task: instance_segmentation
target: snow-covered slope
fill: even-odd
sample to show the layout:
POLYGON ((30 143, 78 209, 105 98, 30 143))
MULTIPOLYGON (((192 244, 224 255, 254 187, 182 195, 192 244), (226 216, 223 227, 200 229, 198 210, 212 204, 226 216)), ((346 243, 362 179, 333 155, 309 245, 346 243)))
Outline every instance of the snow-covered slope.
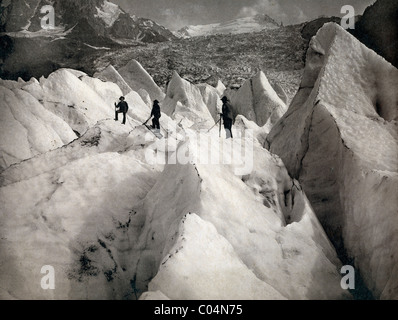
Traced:
POLYGON ((268 138, 270 151, 281 156, 290 174, 301 182, 321 222, 342 256, 347 252, 347 258, 353 259, 365 282, 376 298, 393 299, 398 298, 398 237, 397 193, 398 187, 398 95, 395 89, 398 84, 398 70, 374 52, 368 49, 352 36, 336 24, 326 24, 311 42, 307 57, 307 64, 300 90, 283 118, 273 129, 268 138))
POLYGON ((239 18, 237 19, 225 22, 205 25, 188 26, 176 32, 176 35, 180 37, 194 37, 211 35, 220 34, 237 34, 255 32, 266 30, 275 29, 279 27, 279 26, 273 19, 266 15, 255 15, 257 16, 239 18))

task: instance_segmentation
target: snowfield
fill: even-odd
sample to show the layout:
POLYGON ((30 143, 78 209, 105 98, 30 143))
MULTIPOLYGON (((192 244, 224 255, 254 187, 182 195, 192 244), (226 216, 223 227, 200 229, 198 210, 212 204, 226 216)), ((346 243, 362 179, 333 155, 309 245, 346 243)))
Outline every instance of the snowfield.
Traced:
POLYGON ((396 96, 391 87, 396 84, 397 70, 359 43, 336 25, 327 25, 312 41, 302 87, 288 110, 283 97, 283 89, 272 87, 262 71, 236 93, 229 92, 231 101, 238 115, 233 129, 234 139, 225 139, 225 132, 216 125, 221 107, 220 98, 229 91, 220 81, 216 87, 192 84, 175 73, 164 93, 136 60, 121 71, 111 66, 92 77, 73 69, 60 69, 47 77, 28 81, 0 81, 1 120, 0 151, 0 299, 48 299, 221 300, 352 299, 351 293, 341 288, 340 245, 344 245, 376 298, 396 298, 397 171, 396 96), (162 109, 160 140, 143 123, 150 116, 153 99, 159 99, 162 109), (126 126, 114 120, 114 105, 122 94, 130 106, 126 126), (42 266, 53 266, 55 273, 55 290, 42 290, 42 266), (351 88, 342 80, 350 78, 351 88), (357 62, 354 74, 351 59, 357 62))

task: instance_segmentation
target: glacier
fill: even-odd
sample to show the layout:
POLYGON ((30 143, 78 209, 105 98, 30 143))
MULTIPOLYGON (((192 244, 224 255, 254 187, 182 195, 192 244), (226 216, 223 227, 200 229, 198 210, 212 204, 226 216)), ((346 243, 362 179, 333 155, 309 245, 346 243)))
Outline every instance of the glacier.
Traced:
POLYGON ((194 85, 175 72, 164 93, 136 60, 117 70, 111 65, 92 77, 80 71, 60 68, 46 78, 14 81, 1 80, 0 191, 1 210, 0 221, 0 299, 113 300, 320 300, 353 299, 352 293, 341 287, 341 268, 346 262, 343 251, 353 259, 365 282, 376 298, 385 299, 397 298, 397 239, 397 96, 392 88, 397 84, 398 72, 394 67, 365 47, 337 25, 329 24, 320 30, 311 43, 301 87, 289 108, 281 90, 270 84, 264 73, 260 72, 237 92, 231 92, 219 81, 216 87, 205 84, 194 85), (221 107, 220 98, 228 93, 238 115, 234 127, 234 139, 225 140, 215 125, 221 107), (159 139, 142 124, 149 118, 153 99, 160 100, 162 109, 161 130, 163 138, 159 139), (126 126, 114 120, 114 104, 123 94, 130 107, 126 126), (45 290, 40 286, 41 268, 47 264, 55 269, 55 290, 45 290), (205 160, 208 154, 217 155, 214 162, 205 160))

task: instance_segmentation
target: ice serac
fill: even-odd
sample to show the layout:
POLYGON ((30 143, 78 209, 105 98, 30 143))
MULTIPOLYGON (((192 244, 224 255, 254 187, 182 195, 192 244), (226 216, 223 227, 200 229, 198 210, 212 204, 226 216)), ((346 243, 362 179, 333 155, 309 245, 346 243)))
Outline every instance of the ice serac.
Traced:
POLYGON ((271 85, 264 73, 261 71, 255 75, 255 77, 245 82, 243 85, 238 91, 234 90, 229 90, 225 93, 230 99, 233 106, 238 114, 245 116, 248 120, 255 121, 260 126, 268 125, 271 128, 283 115, 286 112, 287 108, 286 104, 280 98, 271 85))
POLYGON ((221 98, 218 90, 215 88, 207 84, 198 84, 197 86, 202 94, 203 100, 210 112, 214 120, 218 121, 219 119, 219 113, 221 112, 222 106, 221 98))
POLYGON ((132 89, 126 82, 123 78, 112 65, 109 65, 108 67, 101 71, 94 74, 94 77, 100 79, 104 81, 109 81, 114 83, 117 84, 122 91, 124 95, 126 95, 132 91, 132 89))
POLYGON ((326 231, 342 256, 353 259, 367 286, 376 298, 387 299, 398 299, 398 217, 397 213, 398 205, 397 191, 398 187, 398 95, 395 89, 398 85, 398 70, 385 60, 362 44, 338 25, 331 23, 324 26, 312 40, 307 55, 306 67, 301 86, 288 111, 267 138, 270 151, 280 156, 292 176, 300 181, 326 231))
POLYGON ((248 299, 253 300, 282 300, 286 299, 274 288, 261 280, 244 264, 230 243, 218 233, 213 224, 205 221, 195 214, 189 214, 180 222, 179 231, 179 237, 174 247, 170 250, 171 254, 165 258, 156 277, 151 281, 150 290, 156 292, 157 287, 167 292, 172 299, 178 299, 182 298, 196 300, 204 299, 217 300, 221 299, 228 300, 248 299), (211 242, 211 257, 208 249, 211 242), (202 261, 192 265, 192 261, 202 261))
MULTIPOLYGON (((111 107, 113 117, 114 104, 119 102, 120 95, 122 95, 121 88, 123 88, 123 84, 122 81, 118 87, 118 82, 115 82, 109 79, 108 83, 94 77, 83 76, 81 79, 82 82, 86 84, 99 94, 108 107, 109 106, 111 107)), ((149 99, 148 101, 148 93, 143 89, 138 90, 138 93, 128 88, 128 93, 124 94, 125 100, 129 104, 128 118, 127 118, 129 122, 131 118, 142 122, 148 119, 151 111, 149 107, 151 104, 149 99), (144 102, 142 97, 146 98, 144 102)))
POLYGON ((172 78, 168 85, 166 97, 163 103, 163 111, 169 116, 179 121, 184 118, 188 119, 190 121, 195 125, 204 128, 210 128, 214 121, 213 117, 203 99, 202 94, 199 88, 193 84, 181 78, 175 70, 172 78))
MULTIPOLYGON (((33 78, 28 83, 20 79, 18 82, 0 80, 1 110, 1 134, 0 145, 1 155, 0 166, 3 170, 11 165, 66 145, 80 136, 99 121, 114 118, 114 105, 123 93, 117 84, 112 82, 106 82, 88 76, 84 73, 70 69, 61 69, 51 74, 48 78, 41 78, 40 82, 33 78)), ((130 104, 129 119, 133 118, 142 122, 150 116, 150 110, 148 106, 135 91, 130 90, 125 99, 130 104)))
MULTIPOLYGON (((340 263, 332 246, 327 238, 298 182, 291 179, 279 158, 266 151, 257 142, 254 147, 254 161, 252 173, 243 177, 234 175, 234 165, 201 165, 198 159, 209 151, 216 152, 219 147, 216 140, 199 142, 201 146, 189 141, 179 147, 198 154, 186 165, 179 164, 166 166, 162 176, 147 196, 141 208, 136 209, 139 215, 141 211, 147 212, 141 240, 148 253, 141 256, 137 270, 147 270, 148 274, 141 274, 140 279, 153 278, 148 287, 149 292, 159 292, 171 299, 325 299, 343 299, 349 297, 340 286, 340 263), (266 163, 266 171, 262 163, 266 163)), ((232 152, 232 147, 227 144, 221 152, 225 158, 232 152)), ((140 289, 145 288, 145 282, 140 281, 140 289)), ((219 136, 216 129, 211 135, 219 136)), ((148 300, 152 294, 144 294, 148 300)), ((238 138, 232 143, 240 144, 238 138)))
POLYGON ((0 298, 5 299, 26 299, 30 300, 43 299, 126 299, 135 298, 130 280, 134 279, 135 270, 129 263, 129 257, 134 251, 128 234, 136 227, 131 222, 134 216, 132 208, 144 198, 153 185, 162 167, 145 164, 144 146, 151 142, 144 138, 148 131, 140 126, 135 130, 128 125, 124 126, 111 120, 106 120, 97 124, 81 137, 67 146, 38 156, 9 168, 0 174, 0 198, 3 205, 0 226, 1 231, 0 250, 3 263, 0 267, 0 298), (55 290, 42 290, 40 283, 42 277, 41 268, 47 265, 53 266, 55 273, 55 290))
MULTIPOLYGON (((71 143, 16 164, 0 172, 0 200, 2 207, 0 218, 0 299, 7 299, 203 299, 344 299, 350 296, 341 287, 340 262, 299 183, 290 177, 280 158, 265 150, 255 136, 238 134, 240 128, 260 129, 242 116, 238 116, 234 140, 219 139, 218 127, 198 138, 197 131, 177 128, 178 134, 165 134, 165 139, 157 139, 142 123, 150 109, 135 90, 125 96, 132 108, 125 126, 113 120, 113 97, 123 94, 116 84, 89 77, 85 73, 68 69, 62 69, 39 81, 8 81, 3 83, 7 90, 25 90, 46 109, 73 127, 87 128, 71 143), (54 266, 56 286, 54 290, 43 290, 40 284, 42 266, 54 266), (220 159, 214 164, 204 157, 218 154, 220 159), (155 160, 173 159, 174 154, 179 160, 166 164, 155 160)), ((176 75, 170 84, 165 106, 177 108, 180 120, 196 124, 198 130, 214 122, 199 89, 176 75)), ((164 113, 160 121, 166 126, 168 122, 178 126, 164 113)), ((23 105, 24 110, 30 121, 33 116, 25 110, 30 106, 23 105)))
POLYGON ((222 81, 220 80, 219 80, 215 88, 216 88, 217 92, 220 96, 223 96, 226 89, 226 88, 222 81))
POLYGON ((34 83, 24 86, 24 89, 35 97, 45 108, 65 121, 73 130, 78 136, 84 134, 88 129, 99 121, 105 119, 109 119, 114 117, 114 103, 123 93, 116 84, 108 82, 102 82, 101 80, 88 77, 85 73, 70 69, 59 69, 47 78, 42 77, 39 83, 34 83))
POLYGON ((60 147, 77 138, 75 134, 67 123, 61 118, 48 111, 32 94, 23 89, 24 86, 34 84, 38 85, 37 80, 33 79, 28 83, 20 82, 13 85, 9 82, 4 81, 0 81, 0 142, 0 171, 14 164, 30 158, 37 155, 60 147))
POLYGON ((139 62, 133 59, 126 65, 118 70, 118 71, 132 89, 137 92, 141 89, 145 89, 149 94, 152 100, 157 100, 162 101, 166 94, 162 91, 149 74, 142 66, 139 62))
POLYGON ((286 92, 282 86, 279 83, 275 82, 271 82, 271 85, 272 87, 275 91, 281 100, 287 105, 289 104, 289 98, 286 92))

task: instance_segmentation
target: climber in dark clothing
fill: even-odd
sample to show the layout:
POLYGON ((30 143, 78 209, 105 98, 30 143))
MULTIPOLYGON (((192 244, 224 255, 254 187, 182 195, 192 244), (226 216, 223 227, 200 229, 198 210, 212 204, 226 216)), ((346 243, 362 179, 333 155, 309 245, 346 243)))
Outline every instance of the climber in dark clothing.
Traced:
POLYGON ((153 108, 151 113, 151 117, 153 117, 152 122, 152 128, 160 130, 160 124, 159 120, 161 117, 161 111, 160 107, 159 102, 158 100, 155 100, 153 106, 153 108))
POLYGON ((120 101, 116 106, 116 102, 115 105, 116 108, 115 113, 115 121, 118 121, 118 115, 119 113, 123 113, 123 120, 122 124, 126 124, 126 116, 129 109, 129 107, 126 101, 125 102, 125 97, 120 97, 120 101))
POLYGON ((233 138, 232 130, 232 126, 234 121, 233 111, 232 106, 231 106, 227 97, 223 97, 221 100, 223 101, 222 112, 221 116, 222 116, 227 137, 227 139, 232 138, 233 138))

